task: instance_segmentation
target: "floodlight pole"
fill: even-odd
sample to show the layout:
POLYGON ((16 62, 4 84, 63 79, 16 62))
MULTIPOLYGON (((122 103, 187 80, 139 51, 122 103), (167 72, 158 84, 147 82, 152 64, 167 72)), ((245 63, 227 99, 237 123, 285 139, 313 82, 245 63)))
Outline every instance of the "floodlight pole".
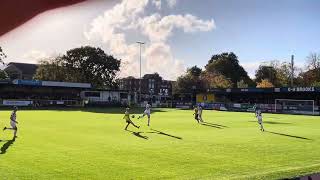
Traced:
POLYGON ((142 42, 139 41, 135 43, 139 44, 140 52, 140 77, 139 82, 140 80, 139 84, 139 104, 141 101, 141 85, 142 81, 141 80, 142 80, 141 65, 142 61, 141 50, 141 46, 145 44, 146 43, 142 42))
POLYGON ((291 87, 293 87, 293 83, 294 73, 294 55, 292 55, 291 58, 291 87))

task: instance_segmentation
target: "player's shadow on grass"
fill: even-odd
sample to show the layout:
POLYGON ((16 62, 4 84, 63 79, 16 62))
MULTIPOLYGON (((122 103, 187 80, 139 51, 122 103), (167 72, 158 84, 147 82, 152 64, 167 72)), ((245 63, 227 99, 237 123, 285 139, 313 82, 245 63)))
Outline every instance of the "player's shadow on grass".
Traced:
POLYGON ((9 140, 4 144, 3 145, 0 150, 0 154, 5 154, 10 146, 13 145, 14 141, 15 143, 15 138, 11 139, 13 140, 9 140))
MULTIPOLYGON (((280 122, 268 121, 263 121, 264 124, 285 124, 283 125, 288 124, 293 124, 291 123, 280 122)), ((257 123, 257 121, 249 121, 247 122, 252 122, 257 123)))
POLYGON ((217 124, 205 122, 201 122, 200 125, 204 126, 211 127, 219 129, 223 129, 228 127, 226 126, 217 124))
POLYGON ((129 130, 125 130, 129 132, 130 132, 135 136, 143 139, 148 140, 148 137, 146 136, 140 135, 145 132, 136 132, 129 130))
POLYGON ((207 122, 202 122, 203 126, 204 124, 213 126, 223 128, 227 128, 229 127, 224 125, 218 124, 207 122))
POLYGON ((265 132, 273 134, 278 135, 289 137, 294 138, 308 140, 313 140, 311 139, 299 136, 292 135, 281 133, 274 132, 270 131, 265 131, 265 132))
POLYGON ((171 135, 164 132, 152 129, 151 130, 153 131, 147 132, 135 132, 130 130, 126 130, 126 131, 131 132, 134 136, 147 140, 150 138, 147 136, 142 135, 142 133, 157 134, 166 136, 177 139, 182 140, 182 138, 177 136, 171 135))
POLYGON ((154 133, 166 136, 181 140, 182 140, 182 137, 180 137, 168 134, 164 132, 152 129, 151 128, 152 132, 146 132, 149 133, 154 133))

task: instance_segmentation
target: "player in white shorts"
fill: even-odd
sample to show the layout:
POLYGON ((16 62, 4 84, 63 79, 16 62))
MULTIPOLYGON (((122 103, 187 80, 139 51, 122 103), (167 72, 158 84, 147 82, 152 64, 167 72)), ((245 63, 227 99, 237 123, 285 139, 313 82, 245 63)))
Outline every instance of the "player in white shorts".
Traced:
POLYGON ((261 111, 258 107, 256 110, 256 116, 258 120, 258 122, 260 125, 260 129, 261 131, 265 131, 263 126, 262 115, 261 111))
POLYGON ((142 116, 139 116, 138 119, 143 118, 146 114, 148 118, 148 126, 150 126, 150 119, 151 109, 151 105, 148 103, 147 102, 146 108, 142 116))
POLYGON ((18 136, 16 136, 18 130, 16 124, 18 124, 18 122, 16 120, 16 113, 18 109, 17 107, 14 107, 14 109, 12 113, 11 112, 10 121, 11 128, 4 127, 3 131, 4 130, 8 130, 6 129, 13 130, 14 130, 14 138, 18 136))

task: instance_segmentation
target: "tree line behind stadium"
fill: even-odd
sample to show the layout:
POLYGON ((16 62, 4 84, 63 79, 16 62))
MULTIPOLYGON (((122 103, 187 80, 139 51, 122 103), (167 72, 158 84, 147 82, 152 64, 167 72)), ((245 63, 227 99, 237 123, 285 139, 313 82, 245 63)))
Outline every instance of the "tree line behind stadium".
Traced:
MULTIPOLYGON (((33 100, 32 104, 41 106, 56 105, 125 105, 139 105, 149 101, 155 106, 166 107, 175 107, 186 108, 198 103, 209 109, 247 110, 254 104, 265 104, 265 111, 275 110, 274 104, 276 99, 314 100, 315 111, 318 111, 319 100, 320 56, 313 52, 307 59, 307 65, 304 71, 287 62, 273 61, 262 63, 256 71, 255 79, 251 79, 248 74, 240 64, 237 56, 233 53, 225 53, 213 55, 206 66, 202 69, 195 66, 190 68, 175 81, 164 80, 158 73, 144 75, 141 79, 130 76, 126 78, 116 79, 120 68, 121 61, 107 54, 99 48, 86 46, 69 50, 63 55, 42 60, 39 64, 7 63, 5 69, 0 71, 0 79, 3 79, 0 90, 4 104, 10 104, 9 100, 33 100), (78 87, 79 84, 87 84, 83 87, 78 87)), ((301 106, 309 106, 306 101, 305 104, 297 103, 301 106)), ((3 51, 0 59, 6 59, 3 51)))

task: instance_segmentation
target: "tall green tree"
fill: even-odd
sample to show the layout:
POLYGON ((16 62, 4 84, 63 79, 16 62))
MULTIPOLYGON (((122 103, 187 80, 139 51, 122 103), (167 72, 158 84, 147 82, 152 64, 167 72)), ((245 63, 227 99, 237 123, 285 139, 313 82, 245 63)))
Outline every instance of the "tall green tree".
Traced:
POLYGON ((99 88, 104 87, 116 87, 116 78, 117 74, 120 70, 120 65, 121 61, 117 59, 112 56, 106 54, 102 49, 88 46, 72 49, 66 52, 66 54, 62 58, 62 63, 67 69, 69 71, 76 74, 81 74, 78 78, 78 82, 91 82, 94 86, 99 88))
POLYGON ((71 75, 66 68, 66 67, 63 66, 62 62, 62 57, 60 56, 56 57, 52 57, 44 59, 43 60, 39 62, 39 65, 35 74, 34 79, 38 80, 53 81, 58 81, 73 82, 77 82, 77 75, 71 75))
POLYGON ((255 75, 256 79, 255 78, 256 83, 258 83, 265 79, 266 80, 267 80, 273 84, 277 84, 277 72, 275 68, 271 66, 260 65, 255 75))
MULTIPOLYGON (((261 65, 260 65, 258 70, 256 72, 256 77, 255 81, 258 83, 259 81, 260 83, 262 79, 267 79, 274 85, 280 87, 286 87, 291 86, 291 82, 292 70, 291 63, 286 62, 282 62, 278 60, 274 60, 274 61, 265 62, 261 65)), ((302 84, 300 80, 302 78, 298 78, 301 69, 295 66, 294 65, 294 70, 293 79, 294 85, 298 86, 302 84)))
MULTIPOLYGON (((291 64, 286 62, 279 63, 281 62, 278 61, 274 61, 274 64, 272 66, 275 68, 276 72, 277 83, 276 85, 283 87, 287 87, 291 85, 291 79, 290 81, 292 75, 291 68, 291 64)), ((295 78, 295 74, 293 74, 294 77, 292 78, 295 78)), ((294 67, 296 71, 298 69, 294 67)))
POLYGON ((192 66, 194 67, 188 68, 187 73, 194 77, 200 77, 201 73, 202 73, 202 69, 196 66, 192 66))
POLYGON ((232 82, 234 88, 238 84, 236 83, 242 80, 247 84, 250 86, 254 86, 254 83, 250 78, 245 70, 239 63, 238 57, 233 53, 231 52, 229 53, 225 53, 214 55, 211 58, 208 63, 205 67, 206 71, 212 73, 216 75, 222 75, 226 78, 232 82))
POLYGON ((185 93, 200 92, 205 91, 206 87, 206 83, 201 77, 202 70, 196 66, 194 66, 192 67, 187 69, 187 72, 183 75, 179 77, 178 77, 177 81, 174 86, 174 92, 177 93, 185 93))
POLYGON ((87 83, 91 83, 94 87, 98 88, 115 87, 117 86, 116 76, 120 69, 120 61, 112 56, 106 54, 102 49, 88 46, 72 49, 66 52, 66 54, 60 57, 54 58, 46 62, 42 62, 35 77, 36 79, 43 80, 54 80, 74 82, 87 83))

